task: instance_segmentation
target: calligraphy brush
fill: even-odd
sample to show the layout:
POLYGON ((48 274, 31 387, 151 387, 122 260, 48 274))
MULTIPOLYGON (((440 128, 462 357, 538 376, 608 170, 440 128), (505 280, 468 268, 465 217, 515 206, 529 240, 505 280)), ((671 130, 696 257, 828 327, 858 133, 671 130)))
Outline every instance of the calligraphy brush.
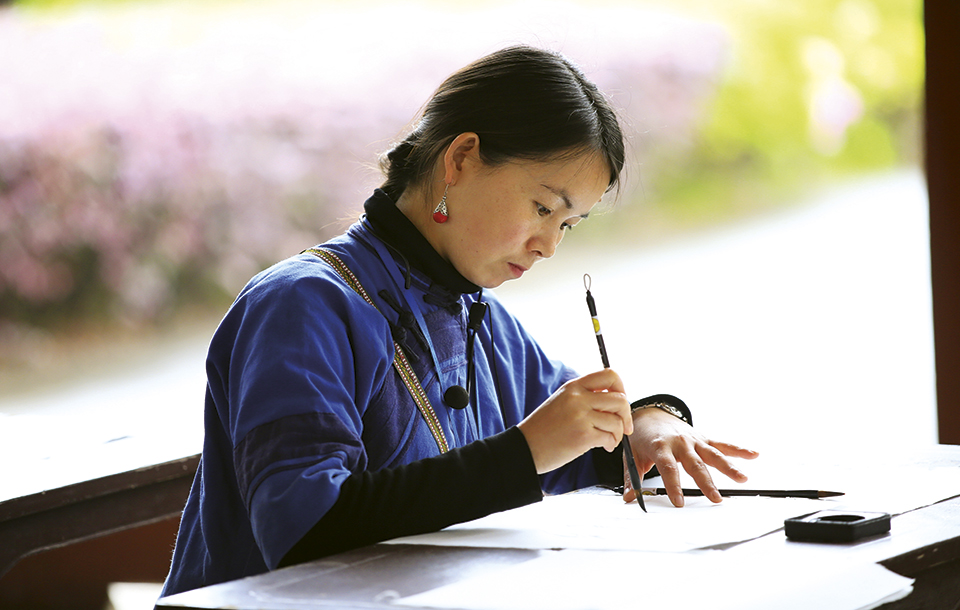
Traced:
MULTIPOLYGON (((609 362, 603 338, 601 332, 595 302, 590 290, 593 281, 588 274, 584 274, 584 286, 586 290, 586 300, 591 317, 601 357, 603 368, 610 368, 609 362)), ((628 474, 639 505, 643 511, 647 513, 644 502, 641 485, 641 479, 635 461, 628 434, 622 437, 624 454, 626 458, 628 474)))

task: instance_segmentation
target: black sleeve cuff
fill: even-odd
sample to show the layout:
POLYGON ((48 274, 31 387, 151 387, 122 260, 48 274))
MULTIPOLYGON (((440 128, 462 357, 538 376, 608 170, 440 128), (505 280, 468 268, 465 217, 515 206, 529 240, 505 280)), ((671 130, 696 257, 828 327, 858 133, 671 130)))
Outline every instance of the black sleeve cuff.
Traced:
POLYGON ((515 426, 486 440, 496 442, 494 456, 498 461, 502 475, 501 485, 504 491, 502 498, 505 502, 502 508, 497 508, 489 512, 497 512, 514 508, 543 500, 543 494, 533 458, 523 433, 515 426))
POLYGON ((655 394, 633 402, 631 405, 632 408, 643 405, 659 402, 665 403, 678 409, 684 416, 687 423, 692 426, 693 422, 692 414, 688 406, 679 398, 675 396, 667 394, 655 394))

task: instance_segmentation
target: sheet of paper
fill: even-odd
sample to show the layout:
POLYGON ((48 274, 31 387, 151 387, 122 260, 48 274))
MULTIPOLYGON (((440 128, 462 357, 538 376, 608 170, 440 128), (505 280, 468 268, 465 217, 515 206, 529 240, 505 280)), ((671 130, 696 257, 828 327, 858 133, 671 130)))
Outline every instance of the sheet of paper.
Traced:
POLYGON ((645 502, 648 513, 644 513, 635 503, 625 504, 617 493, 609 492, 600 494, 587 493, 548 497, 541 502, 450 527, 440 532, 396 539, 390 543, 511 548, 640 550, 666 552, 678 552, 744 541, 758 537, 782 527, 784 519, 827 508, 822 500, 747 497, 729 498, 716 505, 705 498, 687 497, 684 509, 674 508, 665 496, 648 497, 645 502))
POLYGON ((625 552, 557 551, 496 573, 468 579, 396 601, 396 605, 435 608, 518 610, 621 610, 626 607, 668 608, 672 607, 749 610, 776 608, 780 610, 856 610, 902 597, 910 592, 913 580, 893 573, 876 564, 845 565, 841 562, 792 563, 785 559, 772 565, 769 558, 756 558, 742 562, 727 561, 722 550, 678 554, 625 552))
MULTIPOLYGON (((816 489, 845 492, 844 496, 818 500, 791 498, 731 497, 716 505, 701 497, 688 497, 682 510, 673 507, 666 496, 646 497, 647 514, 634 504, 625 504, 614 492, 570 494, 545 498, 543 502, 449 527, 441 532, 392 540, 397 543, 548 549, 595 549, 676 552, 715 547, 751 540, 782 528, 785 519, 821 510, 853 510, 899 514, 960 494, 960 472, 953 454, 944 458, 946 449, 931 450, 929 457, 903 456, 893 452, 864 454, 852 453, 834 461, 816 460, 808 456, 773 455, 739 464, 750 476, 750 481, 739 487, 779 489, 816 489)), ((663 486, 657 477, 644 482, 645 487, 663 486)), ((720 487, 738 487, 716 475, 720 487)), ((684 473, 682 485, 696 487, 684 473)))
MULTIPOLYGON (((959 448, 943 446, 903 453, 893 447, 883 452, 875 449, 856 451, 848 448, 842 453, 836 448, 820 448, 816 451, 829 450, 832 456, 829 460, 816 454, 796 455, 770 451, 755 460, 739 462, 739 466, 750 476, 750 480, 741 487, 787 489, 817 489, 845 492, 844 496, 835 499, 837 504, 825 508, 839 508, 897 514, 932 504, 945 499, 960 495, 960 469, 955 465, 959 448)), ((723 483, 727 488, 737 485, 723 483)))

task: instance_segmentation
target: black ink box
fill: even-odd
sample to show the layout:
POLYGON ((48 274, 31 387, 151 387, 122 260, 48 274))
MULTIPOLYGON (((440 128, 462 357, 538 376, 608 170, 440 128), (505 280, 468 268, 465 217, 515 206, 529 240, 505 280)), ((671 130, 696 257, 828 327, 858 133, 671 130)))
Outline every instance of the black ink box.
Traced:
POLYGON ((792 540, 818 542, 850 542, 867 537, 885 533, 890 531, 891 516, 886 513, 825 510, 785 520, 784 527, 786 536, 792 540))

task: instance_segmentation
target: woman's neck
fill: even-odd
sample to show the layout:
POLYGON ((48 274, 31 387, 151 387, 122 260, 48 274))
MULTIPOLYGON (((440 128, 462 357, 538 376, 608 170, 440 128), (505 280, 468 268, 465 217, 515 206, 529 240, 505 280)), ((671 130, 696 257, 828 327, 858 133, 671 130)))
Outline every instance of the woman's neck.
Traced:
POLYGON ((396 207, 416 228, 419 232, 442 258, 449 260, 438 234, 436 224, 432 219, 433 209, 430 203, 435 198, 438 203, 442 194, 433 194, 429 188, 419 187, 410 187, 402 192, 396 201, 396 207))
POLYGON ((462 276, 447 259, 440 254, 421 225, 429 231, 431 222, 427 214, 418 222, 415 210, 412 218, 403 212, 403 208, 382 191, 378 190, 364 205, 366 214, 374 233, 408 260, 412 266, 449 291, 460 294, 477 292, 481 288, 462 276))

